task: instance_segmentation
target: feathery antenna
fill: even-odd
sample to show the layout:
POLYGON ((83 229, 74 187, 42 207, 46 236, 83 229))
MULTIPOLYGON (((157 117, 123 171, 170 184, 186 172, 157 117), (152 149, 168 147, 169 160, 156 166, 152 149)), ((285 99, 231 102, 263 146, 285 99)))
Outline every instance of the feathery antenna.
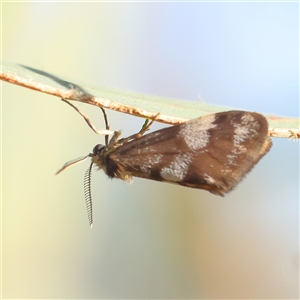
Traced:
POLYGON ((93 207, 92 203, 91 186, 91 174, 93 162, 90 165, 90 166, 85 173, 84 178, 84 194, 86 205, 86 206, 88 217, 90 227, 92 228, 93 224, 93 207))

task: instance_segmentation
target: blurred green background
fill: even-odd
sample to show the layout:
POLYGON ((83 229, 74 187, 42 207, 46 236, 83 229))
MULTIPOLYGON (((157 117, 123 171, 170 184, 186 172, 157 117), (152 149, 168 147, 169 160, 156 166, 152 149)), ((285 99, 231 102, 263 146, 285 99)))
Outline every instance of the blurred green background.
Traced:
MULTIPOLYGON (((88 166, 87 161, 75 166, 58 176, 53 175, 67 161, 89 153, 96 144, 104 142, 102 137, 95 135, 77 113, 57 98, 7 83, 2 84, 2 298, 273 298, 299 298, 299 218, 299 144, 285 139, 274 139, 271 151, 233 192, 223 199, 203 191, 134 178, 133 184, 108 179, 102 172, 93 172, 94 226, 91 231, 88 225, 83 193, 83 175, 88 166)), ((293 3, 33 3, 2 2, 2 58, 6 61, 27 65, 56 75, 100 85, 107 85, 149 94, 210 103, 247 110, 297 117, 299 109, 299 3, 293 3)), ((123 136, 135 133, 141 126, 144 120, 107 110, 111 127, 116 130, 122 129, 123 136)), ((79 105, 99 129, 104 127, 101 111, 94 107, 79 105)), ((156 123, 152 129, 160 129, 162 125, 156 123)))

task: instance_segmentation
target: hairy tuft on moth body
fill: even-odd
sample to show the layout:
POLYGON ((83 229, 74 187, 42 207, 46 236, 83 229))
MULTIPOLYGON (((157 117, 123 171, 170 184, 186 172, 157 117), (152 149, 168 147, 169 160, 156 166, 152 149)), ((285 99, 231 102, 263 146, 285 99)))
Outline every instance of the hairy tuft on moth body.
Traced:
MULTIPOLYGON (((193 119, 184 123, 166 128, 144 135, 152 124, 154 120, 142 128, 140 132, 129 137, 120 139, 120 131, 114 132, 110 142, 106 137, 106 145, 96 145, 91 153, 86 156, 65 164, 58 173, 72 165, 90 157, 92 162, 85 176, 85 196, 89 217, 90 225, 92 225, 91 174, 91 169, 93 164, 104 171, 109 178, 118 178, 129 182, 133 177, 137 177, 176 184, 189 187, 206 190, 216 195, 223 196, 234 188, 264 155, 270 150, 272 143, 268 136, 268 124, 266 118, 259 113, 240 111, 227 111, 193 119)), ((87 118, 81 113, 87 122, 87 118)), ((106 120, 106 128, 109 128, 106 120)))

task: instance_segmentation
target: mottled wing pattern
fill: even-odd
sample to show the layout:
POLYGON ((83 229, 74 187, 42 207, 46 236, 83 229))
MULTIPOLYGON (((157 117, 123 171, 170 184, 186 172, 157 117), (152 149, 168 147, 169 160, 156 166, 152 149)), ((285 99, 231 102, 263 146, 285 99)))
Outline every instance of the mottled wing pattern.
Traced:
POLYGON ((122 174, 178 184, 185 186, 207 190, 214 194, 222 195, 232 189, 268 151, 272 144, 268 136, 268 125, 266 120, 261 114, 239 111, 228 111, 214 114, 194 119, 176 126, 170 127, 145 135, 138 139, 133 140, 117 148, 106 157, 107 174, 111 177, 117 177, 122 178, 122 174))

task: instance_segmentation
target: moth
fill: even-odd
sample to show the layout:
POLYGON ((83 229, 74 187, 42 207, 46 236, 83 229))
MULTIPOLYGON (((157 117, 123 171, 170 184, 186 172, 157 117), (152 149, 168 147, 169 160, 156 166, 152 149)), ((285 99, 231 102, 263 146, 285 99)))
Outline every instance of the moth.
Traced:
MULTIPOLYGON (((262 115, 254 112, 240 111, 226 111, 205 116, 190 120, 181 124, 165 128, 148 134, 143 135, 150 127, 154 120, 144 126, 139 133, 120 140, 121 131, 114 131, 110 141, 106 133, 106 145, 99 144, 95 146, 92 152, 88 155, 66 163, 57 173, 78 162, 91 158, 91 164, 85 175, 84 188, 90 226, 93 222, 92 213, 91 180, 92 165, 96 165, 98 169, 102 169, 109 178, 117 178, 127 181, 131 181, 133 177, 137 177, 180 185, 193 188, 206 190, 215 195, 223 196, 234 188, 265 154, 270 150, 272 143, 268 135, 268 124, 266 118, 262 115)), ((92 127, 88 119, 75 107, 70 103, 64 100, 78 111, 84 117, 88 124, 92 127)), ((106 130, 110 130, 105 114, 106 130)))

